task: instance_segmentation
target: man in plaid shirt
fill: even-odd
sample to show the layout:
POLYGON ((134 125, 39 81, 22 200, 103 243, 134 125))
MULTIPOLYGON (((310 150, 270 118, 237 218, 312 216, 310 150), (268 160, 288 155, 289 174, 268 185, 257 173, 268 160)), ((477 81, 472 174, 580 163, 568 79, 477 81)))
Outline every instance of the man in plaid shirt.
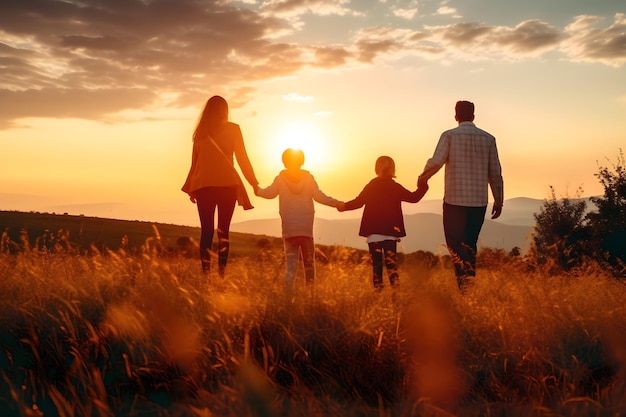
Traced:
POLYGON ((488 187, 490 187, 494 200, 491 218, 496 219, 501 215, 503 204, 503 179, 495 139, 491 134, 476 127, 474 123, 474 104, 468 101, 457 101, 455 108, 455 118, 459 125, 455 128, 446 131, 441 135, 433 156, 428 160, 422 173, 418 179, 418 186, 425 183, 445 165, 445 183, 443 213, 443 223, 447 246, 454 262, 457 284, 463 293, 476 276, 476 257, 478 237, 483 224, 488 202, 488 187))

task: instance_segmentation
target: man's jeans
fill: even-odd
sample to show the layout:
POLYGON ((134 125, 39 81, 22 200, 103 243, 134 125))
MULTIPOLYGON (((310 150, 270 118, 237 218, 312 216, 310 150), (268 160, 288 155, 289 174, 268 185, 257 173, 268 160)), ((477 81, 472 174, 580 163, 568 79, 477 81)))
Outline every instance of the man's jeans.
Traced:
POLYGON ((456 276, 460 286, 462 281, 470 277, 476 277, 476 265, 477 243, 480 232, 484 221, 486 210, 486 206, 482 207, 469 207, 452 205, 445 203, 443 205, 443 219, 444 231, 448 248, 454 264, 456 276))

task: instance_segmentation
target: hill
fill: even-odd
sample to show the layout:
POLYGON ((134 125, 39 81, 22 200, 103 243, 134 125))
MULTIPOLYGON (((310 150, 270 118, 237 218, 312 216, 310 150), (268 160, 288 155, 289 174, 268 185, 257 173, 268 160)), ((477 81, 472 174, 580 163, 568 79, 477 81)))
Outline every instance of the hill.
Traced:
MULTIPOLYGON (((500 217, 497 222, 509 225, 524 226, 534 226, 535 223, 534 214, 539 212, 545 201, 541 199, 536 199, 525 197, 515 197, 504 201, 504 209, 500 217)), ((409 204, 403 205, 403 211, 405 215, 424 213, 442 214, 442 200, 423 200, 416 204, 409 204)))
MULTIPOLYGON (((479 247, 487 247, 509 251, 518 246, 524 253, 531 245, 530 235, 535 224, 534 215, 540 212, 546 200, 523 197, 516 197, 505 200, 503 213, 496 221, 490 221, 488 212, 478 243, 479 247)), ((399 249, 407 253, 422 250, 438 253, 444 248, 445 240, 442 223, 442 200, 424 200, 416 204, 403 204, 403 209, 407 235, 402 241, 399 249)), ((316 217, 314 228, 316 243, 326 245, 341 245, 361 249, 367 248, 364 238, 358 236, 360 220, 360 211, 356 210, 344 219, 328 219, 316 217)), ((277 236, 281 235, 280 218, 268 218, 244 221, 233 224, 231 230, 241 232, 277 236)), ((596 208, 589 198, 572 198, 571 202, 587 201, 587 212, 596 208)))
MULTIPOLYGON (((400 249, 405 252, 409 253, 421 250, 437 253, 442 250, 445 243, 442 224, 442 215, 430 213, 419 213, 404 216, 407 236, 402 238, 400 249)), ((358 235, 360 223, 360 219, 329 220, 319 218, 315 220, 314 229, 315 241, 320 244, 327 245, 338 245, 351 247, 359 249, 368 249, 364 238, 358 235)), ((486 219, 479 241, 479 247, 499 248, 509 251, 516 246, 525 251, 529 245, 528 237, 532 229, 531 226, 510 225, 486 219)), ((280 219, 266 219, 264 220, 253 220, 232 224, 231 230, 255 234, 260 234, 272 236, 281 236, 280 219)))
MULTIPOLYGON (((47 235, 56 241, 66 241, 83 251, 94 247, 100 250, 106 248, 114 250, 125 247, 131 250, 137 250, 148 242, 158 242, 164 249, 175 250, 186 244, 196 245, 200 237, 200 228, 153 222, 111 219, 78 215, 12 211, 0 211, 0 229, 16 246, 25 238, 33 244, 42 244, 43 235, 47 235)), ((420 250, 440 253, 444 248, 445 239, 443 233, 441 214, 432 213, 405 214, 405 223, 408 235, 401 241, 400 250, 408 254, 420 250)), ((529 210, 520 209, 514 210, 510 207, 510 215, 516 224, 507 224, 486 219, 479 242, 479 247, 489 247, 509 251, 516 246, 526 251, 529 244, 528 237, 533 227, 526 224, 529 210)), ((281 236, 280 218, 236 222, 231 226, 232 256, 239 256, 257 254, 260 239, 268 239, 271 243, 281 236)), ((364 238, 358 235, 360 218, 332 220, 317 218, 314 227, 316 244, 326 246, 337 245, 366 250, 367 246, 364 238)), ((529 207, 535 208, 537 201, 531 199, 529 207)), ((281 246, 280 242, 276 240, 276 246, 281 246)))
MULTIPOLYGON (((200 239, 200 228, 142 221, 132 221, 63 214, 54 214, 30 212, 8 211, 0 211, 0 232, 13 242, 12 246, 19 246, 24 239, 28 239, 31 245, 43 243, 44 235, 57 242, 67 242, 73 247, 84 251, 94 247, 99 250, 106 248, 114 250, 125 247, 132 251, 136 251, 144 244, 157 242, 163 248, 171 250, 180 249, 181 244, 193 244, 200 239)), ((258 252, 258 240, 264 238, 274 239, 269 236, 254 236, 244 233, 232 232, 230 237, 233 244, 232 256, 245 255, 258 252)))

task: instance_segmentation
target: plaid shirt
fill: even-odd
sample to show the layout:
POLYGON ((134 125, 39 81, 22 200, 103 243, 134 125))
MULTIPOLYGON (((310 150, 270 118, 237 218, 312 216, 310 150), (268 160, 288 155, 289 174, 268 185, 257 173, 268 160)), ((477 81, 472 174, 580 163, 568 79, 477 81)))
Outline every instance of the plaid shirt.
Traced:
POLYGON ((503 181, 495 138, 490 134, 478 128, 471 122, 461 122, 458 127, 446 131, 441 135, 433 156, 427 162, 423 172, 420 176, 420 180, 427 180, 435 174, 445 163, 445 181, 444 202, 453 205, 473 207, 480 207, 488 205, 488 185, 490 186, 494 199, 494 205, 503 205, 503 181))

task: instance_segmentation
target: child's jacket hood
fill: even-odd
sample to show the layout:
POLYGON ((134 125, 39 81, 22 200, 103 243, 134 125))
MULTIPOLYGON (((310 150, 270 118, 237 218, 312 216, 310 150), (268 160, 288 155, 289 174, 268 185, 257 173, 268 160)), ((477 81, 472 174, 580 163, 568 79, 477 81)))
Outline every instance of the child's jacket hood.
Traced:
POLYGON ((306 178, 311 174, 305 170, 282 170, 279 175, 280 177, 285 183, 293 194, 299 194, 303 192, 307 187, 307 183, 306 178))

